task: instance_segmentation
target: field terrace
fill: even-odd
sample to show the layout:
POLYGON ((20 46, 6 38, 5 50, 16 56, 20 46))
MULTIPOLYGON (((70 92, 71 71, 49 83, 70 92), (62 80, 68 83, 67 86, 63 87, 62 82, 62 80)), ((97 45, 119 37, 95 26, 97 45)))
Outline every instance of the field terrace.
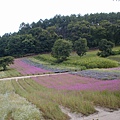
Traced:
MULTIPOLYGON (((116 68, 100 69, 86 70, 74 72, 71 72, 71 74, 66 73, 64 74, 58 74, 54 75, 50 74, 49 76, 43 76, 31 78, 34 80, 38 83, 48 88, 53 88, 59 90, 93 90, 98 91, 109 90, 113 91, 120 90, 120 67, 116 68)), ((16 69, 21 75, 28 75, 41 74, 50 73, 53 71, 48 70, 43 66, 40 65, 42 64, 37 64, 33 62, 32 63, 29 59, 23 58, 19 58, 21 59, 15 59, 14 64, 9 67, 16 69)))
POLYGON ((30 62, 25 59, 21 58, 23 59, 18 58, 20 59, 15 59, 14 64, 13 64, 9 67, 15 69, 22 75, 26 75, 37 74, 49 73, 52 71, 46 70, 44 69, 34 65, 34 63, 31 64, 30 62))
POLYGON ((66 73, 66 74, 51 75, 47 76, 42 76, 34 78, 31 79, 35 80, 38 83, 48 88, 51 88, 59 90, 84 90, 101 91, 105 90, 114 91, 119 91, 120 89, 120 79, 110 80, 101 80, 93 78, 83 77, 76 75, 74 75, 66 73))

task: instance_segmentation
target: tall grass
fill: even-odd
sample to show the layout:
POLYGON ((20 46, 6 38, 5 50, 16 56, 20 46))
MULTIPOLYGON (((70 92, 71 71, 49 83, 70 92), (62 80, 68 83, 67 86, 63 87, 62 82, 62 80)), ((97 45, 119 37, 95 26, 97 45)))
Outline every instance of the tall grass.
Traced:
POLYGON ((14 89, 14 88, 11 83, 11 81, 1 81, 0 84, 0 120, 31 120, 35 119, 33 120, 38 120, 42 119, 42 116, 39 110, 40 109, 35 108, 37 107, 26 100, 26 99, 19 96, 20 95, 15 94, 14 89))
POLYGON ((37 106, 42 112, 42 114, 45 119, 49 119, 53 120, 57 119, 58 120, 66 120, 70 118, 67 116, 60 110, 59 105, 69 108, 72 112, 76 112, 81 113, 85 115, 88 115, 93 113, 97 111, 94 108, 94 106, 99 106, 106 107, 114 109, 116 109, 120 108, 120 91, 113 91, 115 92, 109 91, 100 91, 102 92, 96 91, 76 91, 60 90, 56 90, 47 88, 40 85, 30 79, 27 79, 23 80, 19 80, 19 85, 16 81, 12 81, 12 83, 15 89, 16 93, 17 93, 24 97, 31 102, 37 106), (23 90, 22 91, 22 87, 25 89, 23 90))
POLYGON ((45 95, 49 93, 49 91, 45 89, 41 86, 40 86, 36 83, 32 81, 29 78, 27 82, 26 81, 26 84, 24 80, 19 80, 21 86, 26 88, 24 89, 27 91, 23 91, 23 89, 21 92, 21 88, 18 83, 17 85, 16 82, 17 81, 12 81, 14 87, 16 92, 17 93, 24 97, 25 97, 31 102, 37 106, 42 112, 42 114, 45 119, 59 120, 63 119, 61 120, 67 120, 69 117, 63 113, 62 112, 59 107, 59 105, 49 100, 49 98, 45 95), (29 80, 29 85, 28 83, 29 80), (30 92, 33 91, 32 93, 30 92), (34 84, 34 88, 33 86, 34 84))

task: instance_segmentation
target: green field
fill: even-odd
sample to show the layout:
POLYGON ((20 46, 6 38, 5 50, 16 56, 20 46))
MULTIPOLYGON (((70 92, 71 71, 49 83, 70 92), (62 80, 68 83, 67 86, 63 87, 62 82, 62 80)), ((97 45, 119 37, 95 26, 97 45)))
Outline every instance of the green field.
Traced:
MULTIPOLYGON (((75 53, 71 53, 71 54, 66 61, 65 61, 61 63, 56 63, 56 59, 51 56, 51 54, 44 54, 38 55, 34 57, 30 57, 29 59, 34 62, 38 63, 43 64, 52 68, 56 68, 68 70, 81 70, 95 68, 105 68, 118 67, 119 65, 118 61, 119 62, 120 57, 119 55, 115 55, 114 58, 117 58, 115 59, 114 60, 112 56, 111 56, 107 58, 103 58, 99 57, 96 55, 98 51, 99 50, 92 50, 88 52, 87 53, 85 56, 81 57, 79 56, 75 53)), ((115 47, 117 48, 113 48, 116 50, 118 50, 120 47, 115 47)))

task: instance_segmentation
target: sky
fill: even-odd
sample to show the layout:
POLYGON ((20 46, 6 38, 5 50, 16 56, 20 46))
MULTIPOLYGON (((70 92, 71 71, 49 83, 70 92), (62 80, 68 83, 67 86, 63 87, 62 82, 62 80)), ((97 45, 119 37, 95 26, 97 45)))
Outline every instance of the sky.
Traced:
POLYGON ((6 33, 10 33, 17 32, 19 29, 19 27, 22 22, 31 24, 32 22, 36 22, 40 20, 41 19, 48 19, 52 18, 56 15, 62 15, 81 14, 81 15, 93 13, 101 13, 120 12, 120 0, 0 0, 0 36, 4 35, 6 33))

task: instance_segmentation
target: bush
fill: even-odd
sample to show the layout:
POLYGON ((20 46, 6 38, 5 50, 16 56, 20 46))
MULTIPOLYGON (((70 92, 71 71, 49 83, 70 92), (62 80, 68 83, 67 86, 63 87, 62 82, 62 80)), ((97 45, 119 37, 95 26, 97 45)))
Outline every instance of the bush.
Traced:
POLYGON ((14 60, 15 59, 11 56, 7 56, 5 57, 1 57, 0 60, 0 67, 3 67, 3 70, 6 70, 7 66, 10 66, 8 65, 13 64, 14 60))
POLYGON ((62 62, 66 60, 67 57, 69 57, 72 50, 72 43, 69 41, 63 39, 60 39, 56 40, 52 49, 52 56, 57 59, 58 62, 62 62))
POLYGON ((117 51, 112 51, 111 55, 119 55, 120 54, 120 50, 115 50, 117 51))
POLYGON ((112 42, 105 39, 102 39, 99 44, 99 50, 102 51, 97 54, 97 55, 102 57, 106 57, 110 56, 112 52, 112 48, 114 47, 114 43, 112 43, 112 42))
POLYGON ((67 61, 65 61, 64 64, 69 64, 79 66, 83 66, 87 68, 87 69, 94 68, 106 68, 117 67, 118 66, 118 62, 116 61, 110 60, 106 58, 94 57, 88 57, 90 58, 85 58, 72 61, 73 60, 67 61))

